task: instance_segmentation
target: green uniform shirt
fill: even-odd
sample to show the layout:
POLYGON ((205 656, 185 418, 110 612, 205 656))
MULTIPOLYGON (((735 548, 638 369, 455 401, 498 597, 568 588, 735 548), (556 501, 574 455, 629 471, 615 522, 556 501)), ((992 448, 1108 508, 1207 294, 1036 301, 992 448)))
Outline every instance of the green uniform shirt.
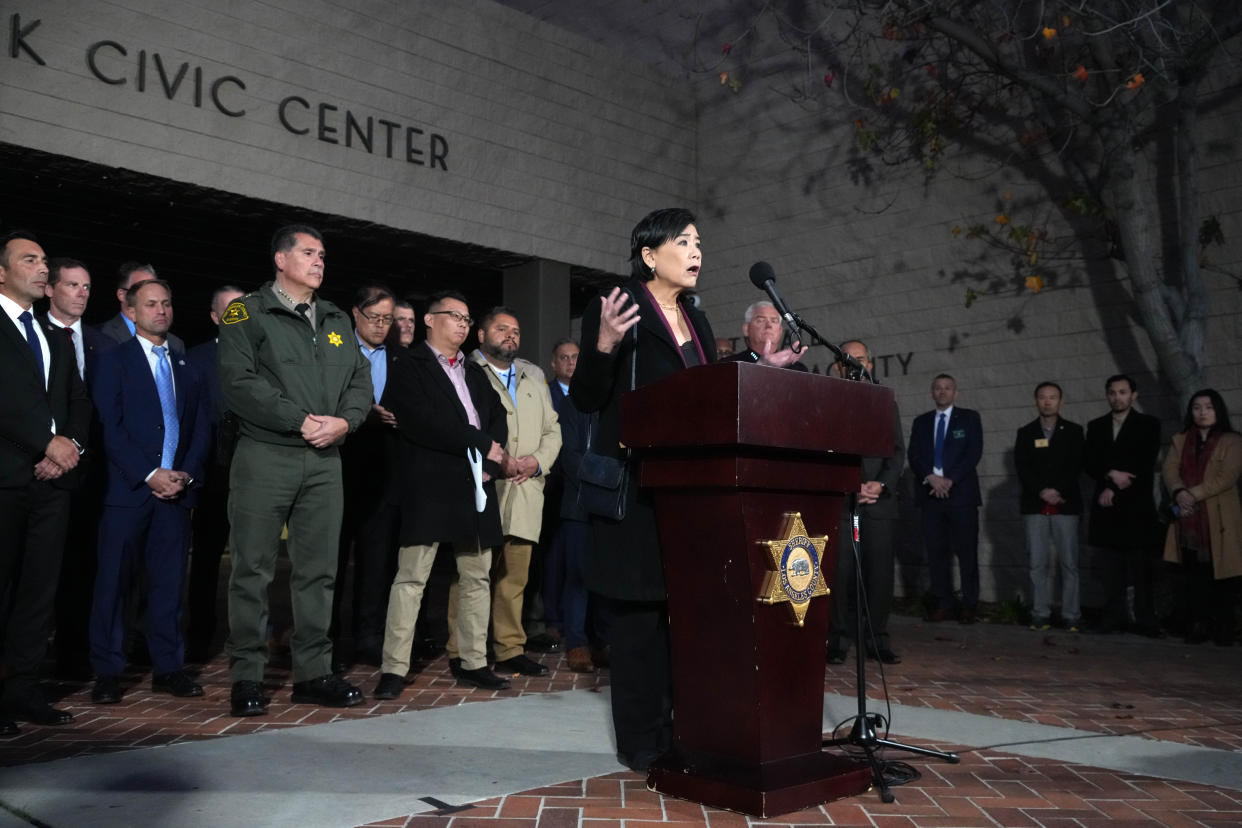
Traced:
POLYGON ((356 344, 348 316, 329 301, 317 299, 314 329, 306 318, 285 307, 273 293, 271 282, 229 305, 221 320, 218 345, 220 379, 226 408, 240 418, 240 433, 262 442, 283 445, 306 445, 300 429, 308 413, 345 418, 351 432, 357 429, 369 412, 372 400, 370 365, 356 344))

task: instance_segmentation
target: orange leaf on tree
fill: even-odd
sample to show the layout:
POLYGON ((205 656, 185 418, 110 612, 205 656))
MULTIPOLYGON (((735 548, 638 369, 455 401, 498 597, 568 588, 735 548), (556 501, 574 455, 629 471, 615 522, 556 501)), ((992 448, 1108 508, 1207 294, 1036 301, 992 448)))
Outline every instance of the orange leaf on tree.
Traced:
POLYGON ((1144 76, 1140 73, 1136 73, 1127 81, 1126 85, 1127 89, 1133 90, 1137 90, 1144 84, 1145 80, 1144 76))
POLYGON ((1025 287, 1033 293, 1038 293, 1043 288, 1044 284, 1042 276, 1036 275, 1032 275, 1025 278, 1025 287))
POLYGON ((1088 73, 1084 66, 1080 64, 1072 73, 1075 78, 1084 84, 1088 79, 1088 73))
POLYGON ((1058 31, 1054 28, 1046 27, 1042 29, 1042 33, 1045 39, 1050 40, 1056 37, 1058 31))
POLYGON ((1002 225, 1006 225, 1010 223, 1010 217, 1005 214, 1000 214, 996 216, 995 221, 998 224, 1002 225))

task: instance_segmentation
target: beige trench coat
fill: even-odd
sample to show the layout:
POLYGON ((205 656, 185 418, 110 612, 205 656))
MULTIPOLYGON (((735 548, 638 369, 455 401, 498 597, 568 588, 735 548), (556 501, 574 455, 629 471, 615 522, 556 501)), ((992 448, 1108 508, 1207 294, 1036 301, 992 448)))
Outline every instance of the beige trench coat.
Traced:
MULTIPOLYGON (((1208 512, 1211 540, 1211 549, 1214 577, 1220 579, 1242 575, 1242 505, 1239 500, 1238 481, 1242 468, 1242 435, 1233 432, 1222 435, 1208 462, 1203 482, 1197 486, 1185 487, 1180 477, 1180 461, 1186 434, 1181 432, 1172 438, 1172 446, 1165 459, 1162 470, 1164 482, 1170 493, 1184 487, 1200 502, 1196 506, 1208 512)), ((1176 521, 1169 527, 1164 552, 1164 560, 1175 563, 1180 561, 1176 521)))
POLYGON ((538 541, 542 523, 545 477, 560 452, 562 440, 560 427, 543 371, 533 363, 523 359, 515 359, 517 407, 496 373, 478 349, 469 358, 483 366, 506 411, 509 436, 504 448, 514 458, 532 454, 538 462, 541 474, 518 484, 497 480, 501 524, 504 535, 532 542, 538 541))

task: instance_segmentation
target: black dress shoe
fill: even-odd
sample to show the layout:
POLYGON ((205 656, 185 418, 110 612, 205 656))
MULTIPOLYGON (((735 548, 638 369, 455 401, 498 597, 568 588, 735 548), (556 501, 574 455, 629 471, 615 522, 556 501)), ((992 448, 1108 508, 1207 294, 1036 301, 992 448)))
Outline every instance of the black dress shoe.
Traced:
POLYGON ((96 680, 91 692, 91 701, 96 704, 112 704, 119 703, 123 696, 123 689, 118 676, 100 676, 96 680))
POLYGON ((387 700, 399 698, 404 688, 404 680, 400 675, 389 673, 382 673, 378 683, 372 694, 373 698, 380 700, 387 700))
POLYGON ((541 677, 549 674, 549 669, 543 665, 522 654, 495 663, 495 668, 498 672, 518 674, 533 677, 541 677))
POLYGON ((182 669, 174 672, 153 676, 152 692, 165 692, 177 697, 202 697, 204 688, 195 681, 193 681, 182 669))
POLYGON ((826 659, 828 664, 837 665, 843 664, 847 656, 847 651, 839 647, 828 647, 826 659))
POLYGON ((0 718, 0 737, 12 736, 20 734, 20 729, 17 724, 17 723, 11 720, 0 718))
POLYGON ((546 632, 530 637, 526 643, 526 649, 541 653, 553 653, 558 652, 562 649, 563 643, 559 635, 555 635, 546 632))
POLYGON ((458 669, 454 674, 459 682, 484 689, 500 690, 509 688, 510 684, 508 680, 498 676, 485 666, 474 670, 468 670, 460 667, 460 661, 458 669))
POLYGON ((624 765, 634 771, 641 774, 646 774, 651 764, 658 758, 659 754, 653 751, 639 751, 632 755, 618 753, 617 758, 624 765))
POLYGON ((13 707, 8 710, 8 714, 16 721, 23 721, 42 726, 53 726, 67 724, 75 721, 73 715, 67 711, 54 708, 44 702, 32 702, 22 706, 13 707))
POLYGON ((296 703, 314 704, 331 707, 351 707, 363 702, 364 698, 360 690, 348 682, 331 674, 327 674, 314 679, 293 683, 291 700, 296 703))
POLYGON ((260 682, 243 680, 234 682, 231 689, 230 700, 230 714, 235 717, 246 717, 262 715, 266 713, 269 700, 264 694, 260 682))
POLYGON ((449 666, 450 674, 455 678, 461 678, 463 671, 461 658, 451 658, 449 661, 449 666))
POLYGON ((868 648, 867 652, 868 658, 879 661, 885 664, 898 664, 902 661, 900 657, 890 649, 886 648, 874 649, 868 648))

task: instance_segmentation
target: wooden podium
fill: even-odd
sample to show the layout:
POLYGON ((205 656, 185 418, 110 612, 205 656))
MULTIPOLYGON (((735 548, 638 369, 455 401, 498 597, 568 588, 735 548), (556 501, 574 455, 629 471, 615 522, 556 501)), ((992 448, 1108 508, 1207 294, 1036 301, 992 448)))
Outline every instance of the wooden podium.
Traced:
POLYGON ((647 786, 662 793, 759 817, 779 815, 868 790, 872 781, 868 763, 822 751, 825 646, 831 596, 810 598, 802 627, 796 625, 789 602, 765 604, 758 600, 773 564, 765 541, 783 540, 787 513, 800 512, 809 537, 828 536, 820 571, 833 593, 838 530, 845 496, 860 486, 859 456, 892 453, 892 391, 881 386, 744 363, 728 362, 692 368, 630 393, 622 400, 622 440, 641 460, 639 481, 654 497, 668 590, 674 703, 674 747, 650 767, 647 786))

